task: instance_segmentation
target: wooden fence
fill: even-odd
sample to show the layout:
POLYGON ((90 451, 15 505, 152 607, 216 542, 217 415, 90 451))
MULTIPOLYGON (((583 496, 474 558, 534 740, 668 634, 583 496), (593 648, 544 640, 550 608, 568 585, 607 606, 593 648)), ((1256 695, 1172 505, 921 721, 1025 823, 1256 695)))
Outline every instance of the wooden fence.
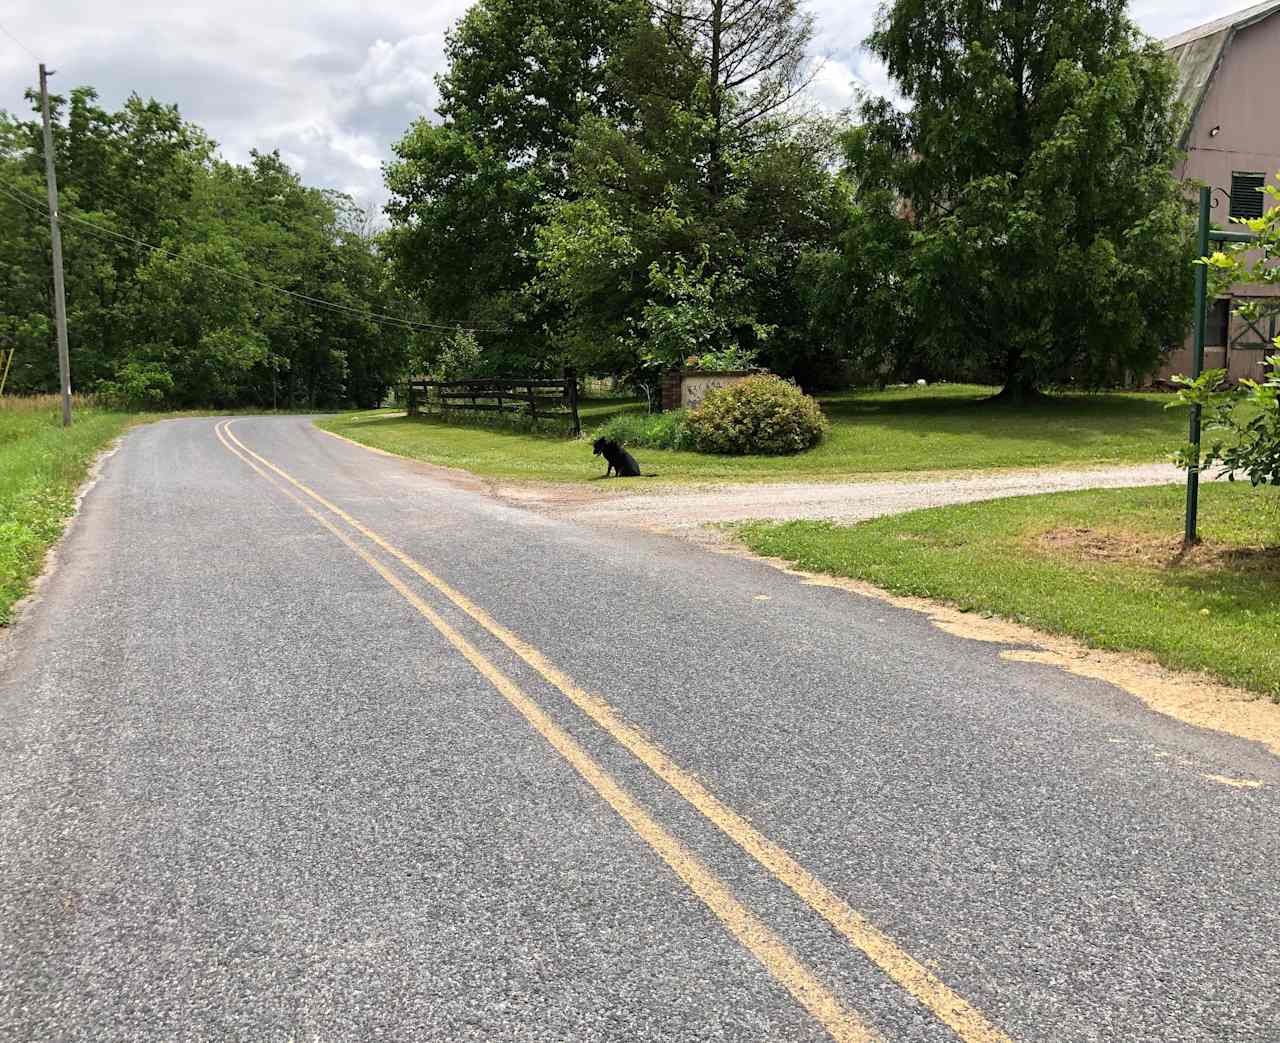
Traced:
POLYGON ((565 421, 575 436, 581 433, 578 405, 577 375, 573 369, 566 369, 563 378, 478 378, 450 381, 410 380, 407 387, 407 411, 411 416, 421 411, 437 412, 446 420, 450 413, 493 413, 526 417, 536 420, 565 421))

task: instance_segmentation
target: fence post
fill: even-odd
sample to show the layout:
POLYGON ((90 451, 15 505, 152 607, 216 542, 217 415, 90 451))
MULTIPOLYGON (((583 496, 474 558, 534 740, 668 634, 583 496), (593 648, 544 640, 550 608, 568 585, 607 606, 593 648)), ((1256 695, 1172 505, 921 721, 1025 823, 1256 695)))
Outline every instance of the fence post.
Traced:
POLYGON ((415 388, 411 380, 406 386, 406 407, 407 415, 412 416, 416 414, 415 388))
POLYGON ((565 367, 564 371, 565 389, 565 398, 571 412, 572 420, 572 432, 575 438, 581 435, 581 427, 579 413, 577 374, 575 367, 565 367))

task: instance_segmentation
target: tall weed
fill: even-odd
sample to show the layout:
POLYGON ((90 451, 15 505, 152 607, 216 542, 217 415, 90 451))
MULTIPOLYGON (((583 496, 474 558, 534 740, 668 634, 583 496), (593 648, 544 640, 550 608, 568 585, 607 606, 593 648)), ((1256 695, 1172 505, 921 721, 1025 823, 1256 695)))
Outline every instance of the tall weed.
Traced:
POLYGON ((692 448, 692 439, 687 427, 685 410, 674 410, 657 414, 624 413, 612 418, 593 432, 594 436, 612 439, 625 446, 673 450, 686 450, 692 448))

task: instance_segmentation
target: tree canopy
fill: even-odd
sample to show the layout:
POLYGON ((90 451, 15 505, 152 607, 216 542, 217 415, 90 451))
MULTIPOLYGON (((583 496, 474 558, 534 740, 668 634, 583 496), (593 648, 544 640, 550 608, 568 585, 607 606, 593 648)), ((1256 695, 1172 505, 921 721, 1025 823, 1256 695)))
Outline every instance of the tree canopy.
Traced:
POLYGON ((866 98, 853 127, 804 110, 815 22, 798 0, 596 0, 568 7, 557 0, 478 0, 450 34, 439 121, 411 126, 388 169, 392 253, 402 278, 430 313, 503 322, 515 335, 480 340, 489 368, 577 366, 626 377, 676 365, 689 356, 752 360, 818 384, 848 362, 876 380, 913 372, 996 379, 1017 399, 1051 382, 1096 386, 1151 369, 1184 331, 1190 300, 1188 221, 1174 167, 1179 116, 1174 103, 1175 68, 1127 19, 1120 0, 998 0, 990 4, 897 0, 885 6, 867 46, 885 62, 907 104, 866 98))
POLYGON ((691 354, 734 352, 742 360, 780 350, 800 330, 800 296, 794 278, 804 247, 830 236, 838 194, 826 165, 831 135, 792 105, 805 80, 812 23, 793 0, 683 0, 649 5, 638 0, 600 0, 568 5, 555 0, 479 0, 450 33, 438 122, 417 121, 396 147, 397 160, 387 167, 391 252, 401 276, 430 314, 460 315, 473 321, 501 321, 511 332, 479 340, 490 368, 552 368, 570 361, 587 371, 629 376, 671 365, 691 354))
MULTIPOLYGON (((64 251, 72 377, 76 388, 105 391, 131 403, 231 406, 376 405, 402 370, 410 326, 371 317, 399 309, 387 270, 365 216, 349 197, 306 187, 276 154, 255 155, 246 167, 223 161, 202 129, 184 120, 174 106, 132 96, 114 113, 102 108, 93 89, 80 86, 67 98, 51 96, 64 251)), ((44 157, 40 122, 0 113, 0 337, 17 349, 8 387, 17 392, 49 391, 59 386, 53 338, 48 214, 44 207, 44 157)))
POLYGON ((441 95, 438 121, 417 120, 394 147, 395 158, 385 169, 390 194, 388 248, 400 279, 430 315, 477 325, 498 324, 505 333, 479 337, 490 368, 535 372, 563 360, 552 332, 559 318, 556 308, 528 287, 536 272, 535 235, 543 220, 543 208, 567 192, 566 156, 582 119, 615 111, 621 103, 606 67, 618 44, 644 16, 637 0, 479 0, 449 33, 446 46, 449 69, 437 79, 441 95))
POLYGON ((1181 117, 1174 102, 1176 70, 1157 44, 1144 38, 1126 17, 1123 0, 1001 0, 979 5, 962 0, 897 0, 883 8, 869 43, 911 106, 902 113, 881 99, 866 103, 849 174, 856 183, 884 184, 899 195, 912 230, 912 247, 902 258, 899 284, 914 306, 918 351, 935 362, 961 358, 996 374, 1012 398, 1023 398, 1047 382, 1070 379, 1093 386, 1154 368, 1162 351, 1182 338, 1190 306, 1190 225, 1181 187, 1173 175, 1181 117))
MULTIPOLYGON (((807 108, 815 24, 800 0, 477 0, 448 34, 437 116, 410 124, 385 167, 388 228, 378 234, 350 199, 304 186, 274 152, 232 165, 173 107, 135 97, 108 113, 88 87, 55 102, 76 384, 169 404, 371 404, 402 372, 547 373, 564 367, 645 382, 693 357, 722 366, 762 365, 810 385, 921 376, 994 380, 1015 400, 1052 385, 1100 386, 1150 371, 1185 331, 1190 308, 1191 223, 1174 168, 1179 120, 1173 63, 1127 20, 1122 0, 889 0, 867 42, 902 92, 900 102, 864 97, 854 119, 807 108)), ((2 115, 0 135, 0 342, 20 348, 11 383, 20 391, 56 387, 38 123, 2 115)))

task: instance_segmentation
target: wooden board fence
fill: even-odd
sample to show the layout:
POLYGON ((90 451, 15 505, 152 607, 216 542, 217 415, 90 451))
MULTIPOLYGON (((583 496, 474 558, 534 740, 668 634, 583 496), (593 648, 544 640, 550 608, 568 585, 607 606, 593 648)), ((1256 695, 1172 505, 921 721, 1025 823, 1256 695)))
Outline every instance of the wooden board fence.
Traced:
POLYGON ((565 422, 575 436, 581 434, 576 371, 567 368, 562 378, 525 377, 505 378, 478 378, 450 381, 435 381, 417 378, 410 380, 407 387, 407 411, 411 415, 421 412, 435 412, 447 420, 450 413, 495 413, 525 417, 540 421, 565 422))

